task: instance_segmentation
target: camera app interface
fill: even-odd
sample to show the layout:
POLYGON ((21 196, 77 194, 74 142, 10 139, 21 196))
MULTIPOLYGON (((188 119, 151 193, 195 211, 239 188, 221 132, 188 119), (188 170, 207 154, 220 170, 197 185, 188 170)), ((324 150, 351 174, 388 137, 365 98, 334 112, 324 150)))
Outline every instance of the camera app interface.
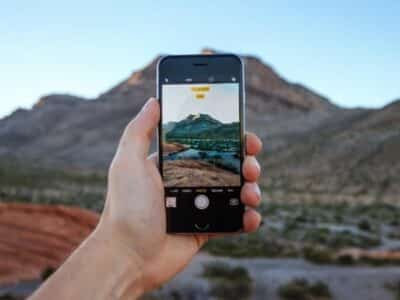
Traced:
POLYGON ((215 83, 213 84, 163 84, 162 89, 163 100, 162 123, 162 153, 163 161, 162 166, 165 187, 239 187, 241 179, 240 173, 241 165, 239 95, 239 83, 215 83))

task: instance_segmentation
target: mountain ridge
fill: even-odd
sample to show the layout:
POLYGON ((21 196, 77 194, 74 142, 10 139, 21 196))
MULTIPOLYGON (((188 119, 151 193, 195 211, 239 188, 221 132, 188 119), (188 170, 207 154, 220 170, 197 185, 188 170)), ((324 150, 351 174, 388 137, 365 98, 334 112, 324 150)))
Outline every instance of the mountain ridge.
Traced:
POLYGON ((240 132, 239 122, 224 123, 212 117, 207 114, 199 113, 201 114, 190 114, 186 117, 180 121, 176 121, 173 128, 168 128, 168 131, 165 136, 168 140, 187 138, 221 138, 219 139, 228 138, 234 138, 239 136, 240 132))
MULTIPOLYGON (((398 138, 400 100, 396 100, 380 109, 347 109, 334 104, 327 98, 298 83, 292 83, 281 76, 271 67, 254 56, 243 56, 246 66, 246 128, 258 134, 264 143, 264 150, 260 156, 261 166, 267 170, 268 176, 261 178, 261 183, 278 198, 283 195, 292 199, 312 199, 317 193, 331 199, 348 199, 398 201, 400 171, 398 138)), ((140 109, 148 97, 155 95, 157 58, 140 70, 134 72, 127 78, 93 99, 86 99, 78 96, 57 94, 44 96, 30 109, 19 109, 0 120, 0 160, 16 159, 52 168, 105 171, 111 160, 124 127, 140 109)))

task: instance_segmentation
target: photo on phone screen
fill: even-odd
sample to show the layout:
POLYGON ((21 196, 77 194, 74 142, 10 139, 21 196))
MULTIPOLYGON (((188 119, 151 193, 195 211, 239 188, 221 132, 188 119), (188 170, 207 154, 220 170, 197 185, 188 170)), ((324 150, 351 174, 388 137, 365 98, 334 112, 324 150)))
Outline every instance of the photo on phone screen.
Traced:
POLYGON ((239 83, 234 82, 230 83, 194 84, 162 84, 162 91, 164 104, 162 108, 162 160, 163 178, 165 187, 239 187, 241 183, 241 140, 239 103, 239 83))

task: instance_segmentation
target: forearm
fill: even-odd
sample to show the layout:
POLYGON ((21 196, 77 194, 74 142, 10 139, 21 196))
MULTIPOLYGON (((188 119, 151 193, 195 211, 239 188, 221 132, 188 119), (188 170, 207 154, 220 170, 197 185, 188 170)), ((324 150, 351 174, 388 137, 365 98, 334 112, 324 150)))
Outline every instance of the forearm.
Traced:
POLYGON ((94 299, 98 300, 107 299, 135 299, 142 294, 141 273, 138 267, 138 259, 122 249, 118 249, 110 240, 105 239, 103 235, 95 232, 90 235, 58 270, 55 274, 48 279, 31 297, 30 300, 56 299, 62 300, 77 299, 94 299))

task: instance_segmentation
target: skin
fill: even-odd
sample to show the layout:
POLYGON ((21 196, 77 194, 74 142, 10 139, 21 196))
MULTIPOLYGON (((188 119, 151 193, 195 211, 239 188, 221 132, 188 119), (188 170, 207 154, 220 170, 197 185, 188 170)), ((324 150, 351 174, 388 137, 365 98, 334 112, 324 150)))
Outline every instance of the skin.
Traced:
MULTIPOLYGON (((198 234, 188 235, 176 235, 166 234, 166 227, 163 184, 157 167, 155 154, 148 156, 149 146, 160 118, 160 108, 157 99, 151 98, 136 117, 125 128, 108 174, 108 186, 105 207, 98 225, 94 231, 50 278, 31 296, 30 300, 49 299, 135 299, 147 291, 154 289, 170 279, 187 265, 208 239, 219 237, 215 235, 198 234)), ((261 216, 255 209, 260 203, 261 199, 260 190, 256 182, 260 175, 260 167, 255 157, 262 147, 260 139, 254 134, 246 133, 246 155, 243 165, 243 174, 246 181, 241 192, 241 200, 247 207, 244 215, 243 226, 245 232, 256 231, 260 224, 261 216)))

